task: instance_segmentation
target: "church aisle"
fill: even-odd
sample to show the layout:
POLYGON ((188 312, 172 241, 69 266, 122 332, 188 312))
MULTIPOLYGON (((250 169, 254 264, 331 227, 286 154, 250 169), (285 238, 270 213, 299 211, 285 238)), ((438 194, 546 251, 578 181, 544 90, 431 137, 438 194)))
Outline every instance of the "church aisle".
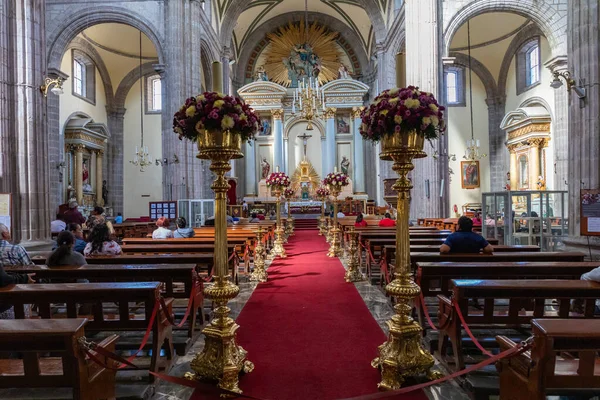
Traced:
MULTIPOLYGON (((269 281, 258 286, 237 319, 240 326, 238 341, 248 352, 249 359, 255 364, 255 371, 241 378, 240 385, 245 394, 265 399, 290 400, 325 399, 341 399, 375 392, 380 373, 369 364, 376 355, 377 346, 385 341, 385 335, 372 316, 354 285, 343 282, 344 270, 339 260, 326 257, 327 247, 324 238, 317 236, 317 231, 298 231, 286 247, 288 258, 275 260, 269 268, 269 281)), ((405 399, 427 399, 421 391, 397 398, 405 399)))

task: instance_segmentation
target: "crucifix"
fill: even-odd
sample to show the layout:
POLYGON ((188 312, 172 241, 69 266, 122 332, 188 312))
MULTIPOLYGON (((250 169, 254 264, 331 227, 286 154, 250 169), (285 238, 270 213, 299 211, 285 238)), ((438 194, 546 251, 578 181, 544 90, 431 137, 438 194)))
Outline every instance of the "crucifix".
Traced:
POLYGON ((299 135, 298 138, 300 138, 303 140, 304 154, 304 158, 306 158, 307 146, 307 140, 313 136, 311 135, 307 135, 305 132, 303 135, 299 135))

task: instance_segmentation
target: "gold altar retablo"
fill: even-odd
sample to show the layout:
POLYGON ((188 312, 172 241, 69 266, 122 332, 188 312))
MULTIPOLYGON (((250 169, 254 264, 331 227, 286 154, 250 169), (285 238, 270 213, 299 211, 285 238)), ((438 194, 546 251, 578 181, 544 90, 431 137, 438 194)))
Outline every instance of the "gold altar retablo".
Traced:
POLYGON ((409 219, 411 181, 406 177, 414 168, 411 160, 427 156, 423 151, 425 137, 414 130, 407 133, 396 133, 385 136, 382 140, 382 151, 379 156, 383 160, 392 160, 394 163, 392 169, 400 175, 392 188, 397 191, 396 258, 393 270, 394 278, 385 288, 387 294, 398 299, 394 309, 396 314, 387 322, 389 333, 387 341, 378 347, 379 356, 372 361, 372 366, 381 370, 382 381, 377 385, 380 390, 395 390, 401 387, 407 377, 425 373, 428 378, 433 379, 440 377, 440 372, 430 370, 434 365, 434 357, 422 347, 422 328, 411 316, 412 309, 411 301, 420 294, 420 288, 413 280, 411 271, 410 252, 409 219))

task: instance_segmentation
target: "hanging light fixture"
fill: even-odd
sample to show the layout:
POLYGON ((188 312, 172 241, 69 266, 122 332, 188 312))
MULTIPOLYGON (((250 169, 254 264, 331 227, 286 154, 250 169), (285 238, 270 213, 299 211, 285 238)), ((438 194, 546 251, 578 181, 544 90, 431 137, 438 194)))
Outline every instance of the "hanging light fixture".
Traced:
POLYGON ((467 148, 466 148, 463 158, 473 162, 481 159, 487 156, 487 154, 482 153, 480 147, 480 143, 479 139, 475 140, 474 137, 473 105, 472 75, 471 58, 471 47, 470 24, 470 19, 467 22, 468 46, 468 57, 469 79, 469 90, 470 112, 470 120, 471 138, 466 141, 467 148))
MULTIPOLYGON (((318 75, 315 77, 309 77, 309 79, 304 78, 293 92, 292 115, 296 115, 296 107, 298 106, 302 118, 307 120, 307 125, 306 130, 313 130, 313 122, 316 118, 320 118, 326 109, 324 92, 320 88, 318 75)), ((306 44, 308 41, 308 0, 305 0, 305 12, 304 17, 305 21, 304 25, 305 29, 304 38, 306 44)))
POLYGON ((140 167, 140 172, 144 172, 145 167, 153 164, 152 158, 149 155, 147 146, 144 146, 144 106, 143 85, 142 62, 142 33, 140 29, 139 36, 139 67, 140 89, 140 121, 141 141, 141 145, 139 149, 137 145, 135 148, 134 159, 129 161, 134 165, 140 167))

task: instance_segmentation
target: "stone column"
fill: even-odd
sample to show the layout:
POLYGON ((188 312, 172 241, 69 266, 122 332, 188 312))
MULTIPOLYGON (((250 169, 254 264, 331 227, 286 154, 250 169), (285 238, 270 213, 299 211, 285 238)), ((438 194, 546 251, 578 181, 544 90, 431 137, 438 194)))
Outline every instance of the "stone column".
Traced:
POLYGON ((354 121, 353 127, 354 131, 354 151, 353 170, 354 192, 357 194, 365 194, 365 173, 364 166, 365 162, 364 157, 364 142, 362 137, 359 132, 359 129, 362 122, 360 115, 362 110, 356 107, 352 109, 352 114, 354 121))
POLYGON ((82 170, 83 164, 83 152, 86 146, 79 144, 74 146, 75 160, 75 172, 74 170, 75 178, 75 184, 76 198, 78 203, 81 204, 83 196, 83 178, 82 174, 83 168, 82 170))
MULTIPOLYGON (((13 239, 29 248, 39 244, 46 244, 50 238, 50 223, 55 210, 49 210, 49 196, 51 183, 49 177, 49 145, 47 127, 47 99, 39 92, 46 76, 46 55, 45 2, 34 0, 2 1, 0 8, 0 164, 0 192, 12 193, 11 215, 11 228, 13 239)), ((47 96, 56 96, 49 91, 47 96)))
POLYGON ((495 191, 504 190, 506 178, 507 160, 506 149, 505 145, 506 137, 505 132, 500 127, 503 118, 505 114, 505 96, 496 96, 494 97, 489 97, 485 100, 488 108, 489 134, 489 149, 490 187, 491 191, 495 191))
POLYGON ((115 214, 124 211, 124 156, 123 152, 124 128, 124 115, 127 109, 123 108, 111 107, 107 112, 108 126, 111 136, 107 143, 106 152, 107 161, 106 166, 107 183, 111 200, 105 199, 105 203, 111 206, 115 214))
POLYGON ((102 196, 103 171, 103 156, 104 152, 101 150, 99 150, 95 152, 96 154, 96 194, 97 200, 96 202, 98 206, 104 206, 105 202, 102 196))
POLYGON ((246 197, 255 196, 257 193, 256 185, 257 181, 256 172, 256 168, 255 147, 246 142, 245 147, 244 156, 245 184, 246 197))
POLYGON ((280 168, 280 172, 284 170, 283 155, 283 125, 282 121, 283 115, 283 109, 271 109, 272 119, 272 123, 274 135, 274 144, 273 148, 274 154, 274 165, 272 171, 275 171, 277 166, 280 168))
MULTIPOLYGON (((439 78, 441 61, 439 49, 438 0, 406 1, 405 8, 406 55, 406 63, 407 85, 418 86, 421 90, 432 92, 439 100, 441 95, 439 78)), ((437 139, 433 144, 433 150, 428 142, 425 146, 425 151, 430 155, 426 158, 414 160, 415 168, 411 174, 413 186, 411 197, 419 201, 412 202, 411 213, 411 220, 420 217, 447 217, 449 210, 447 202, 448 197, 444 196, 444 202, 440 196, 441 180, 443 176, 442 171, 448 171, 448 161, 446 157, 441 157, 438 162, 431 157, 431 153, 436 149, 442 155, 444 150, 437 139), (431 193, 428 199, 426 196, 425 180, 429 180, 431 193)))
POLYGON ((283 171, 288 175, 292 174, 291 173, 289 163, 289 138, 284 138, 283 141, 283 171))
POLYGON ((223 93, 227 94, 231 94, 230 83, 230 72, 231 68, 229 63, 231 58, 233 55, 231 49, 228 47, 224 47, 223 52, 221 59, 222 66, 223 70, 223 93))
POLYGON ((510 184, 511 190, 518 190, 518 164, 516 152, 516 145, 510 145, 508 149, 510 153, 510 184))
POLYGON ((326 120, 326 157, 323 161, 327 168, 324 171, 324 175, 328 173, 333 172, 335 167, 337 163, 336 154, 335 126, 336 108, 328 107, 325 112, 326 120))
MULTIPOLYGON (((580 188, 600 188, 600 138, 598 134, 600 127, 600 84, 600 66, 597 55, 600 46, 598 0, 571 0, 568 6, 568 62, 569 70, 578 84, 582 78, 586 83, 587 96, 585 101, 582 105, 574 92, 569 93, 569 162, 568 166, 569 214, 569 236, 580 236, 580 188)), ((567 91, 564 85, 556 90, 567 91)))
MULTIPOLYGON (((552 168, 551 170, 554 175, 554 186, 548 189, 559 190, 567 190, 565 183, 569 181, 568 170, 569 144, 569 105, 568 92, 563 87, 553 90, 554 95, 554 111, 552 123, 552 137, 554 153, 554 160, 555 166, 546 166, 552 168)), ((563 72, 567 70, 567 56, 557 56, 550 60, 545 65, 552 73, 557 72, 563 72)), ((545 176, 546 182, 549 177, 545 176)))

